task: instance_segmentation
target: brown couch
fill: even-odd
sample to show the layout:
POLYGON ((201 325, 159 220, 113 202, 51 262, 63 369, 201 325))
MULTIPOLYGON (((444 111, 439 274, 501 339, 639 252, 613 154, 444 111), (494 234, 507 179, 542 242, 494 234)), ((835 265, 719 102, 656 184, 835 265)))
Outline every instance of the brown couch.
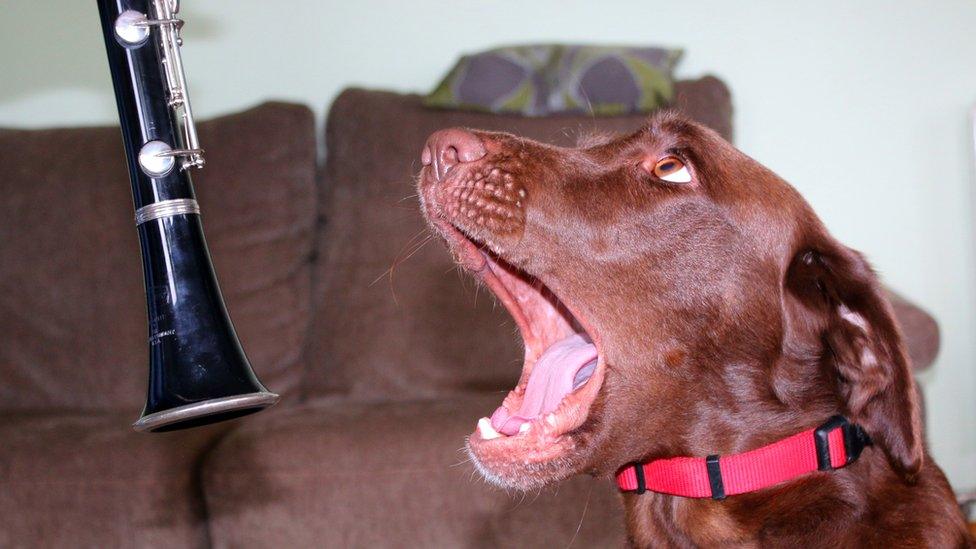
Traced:
MULTIPOLYGON (((227 304, 256 371, 265 383, 285 397, 279 407, 248 419, 168 434, 135 434, 127 425, 139 415, 146 378, 146 328, 138 246, 117 128, 0 130, 0 340, 0 547, 45 545, 78 547, 399 546, 566 546, 620 545, 623 526, 610 482, 581 477, 539 494, 510 495, 483 484, 460 450, 476 419, 489 413, 518 377, 520 350, 508 316, 456 274, 443 247, 433 242, 401 261, 424 228, 412 193, 418 155, 427 134, 441 127, 459 125, 511 131, 547 141, 571 144, 582 131, 633 129, 642 117, 594 118, 569 116, 539 119, 423 109, 417 96, 349 89, 337 98, 327 119, 325 168, 317 170, 313 114, 305 107, 274 102, 202 124, 201 135, 208 152, 208 167, 195 176, 207 236, 227 304)), ((678 107, 731 138, 731 101, 726 87, 715 78, 678 83, 678 107)), ((895 305, 917 367, 928 367, 938 348, 937 325, 927 314, 895 296, 895 305)))

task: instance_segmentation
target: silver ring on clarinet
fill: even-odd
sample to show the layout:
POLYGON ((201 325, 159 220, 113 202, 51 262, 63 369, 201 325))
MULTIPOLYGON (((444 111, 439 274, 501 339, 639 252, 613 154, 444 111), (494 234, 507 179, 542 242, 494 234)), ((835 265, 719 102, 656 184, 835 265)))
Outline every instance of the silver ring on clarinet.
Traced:
POLYGON ((137 226, 150 221, 161 218, 185 214, 200 214, 200 209, 196 200, 192 199, 171 199, 150 204, 142 207, 136 210, 135 219, 137 226))

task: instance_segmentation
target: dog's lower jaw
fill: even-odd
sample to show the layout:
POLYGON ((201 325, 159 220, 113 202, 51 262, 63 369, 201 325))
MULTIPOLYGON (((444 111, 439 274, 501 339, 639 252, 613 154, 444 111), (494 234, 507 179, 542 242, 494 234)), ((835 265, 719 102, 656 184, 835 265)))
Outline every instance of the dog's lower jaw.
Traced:
POLYGON ((511 487, 508 482, 507 482, 484 466, 478 457, 473 451, 470 445, 470 441, 467 441, 465 449, 470 461, 475 467, 476 470, 486 482, 498 488, 507 489, 511 487))
POLYGON ((536 490, 561 481, 575 475, 580 468, 578 456, 574 452, 576 444, 564 437, 549 448, 551 455, 528 456, 520 462, 511 461, 503 456, 493 461, 490 453, 476 451, 473 446, 472 437, 478 437, 476 433, 467 439, 466 451, 473 465, 486 482, 500 488, 511 491, 522 492, 536 490))

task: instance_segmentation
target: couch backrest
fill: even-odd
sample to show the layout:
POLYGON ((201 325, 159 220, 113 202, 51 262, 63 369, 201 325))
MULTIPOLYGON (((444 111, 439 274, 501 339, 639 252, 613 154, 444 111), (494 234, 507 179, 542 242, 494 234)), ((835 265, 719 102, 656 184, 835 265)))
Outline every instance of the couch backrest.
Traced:
MULTIPOLYGON (((427 236, 415 196, 414 177, 419 170, 419 154, 427 136, 439 128, 461 126, 506 131, 558 144, 573 144, 580 133, 595 131, 632 131, 647 118, 642 115, 601 118, 570 116, 537 118, 424 108, 418 96, 350 89, 337 97, 328 117, 326 131, 327 154, 320 208, 326 220, 318 245, 316 307, 306 364, 309 369, 303 385, 306 396, 329 392, 346 392, 365 397, 416 398, 472 389, 505 390, 514 385, 521 367, 520 341, 504 308, 494 306, 488 291, 476 292, 474 283, 465 276, 459 276, 442 244, 436 241, 415 249, 427 236)), ((709 77, 676 83, 676 107, 730 138, 732 129, 732 111, 729 91, 719 79, 709 77)))
MULTIPOLYGON (((117 127, 38 130, 0 130, 0 290, 0 409, 55 408, 86 409, 131 409, 135 415, 145 399, 148 354, 146 314, 139 249, 120 133, 117 127)), ((243 344, 258 375, 272 390, 285 391, 296 382, 301 371, 298 361, 308 326, 312 243, 315 214, 315 137, 312 113, 304 106, 273 103, 200 124, 199 129, 207 160, 206 168, 193 174, 208 242, 226 303, 243 344)))

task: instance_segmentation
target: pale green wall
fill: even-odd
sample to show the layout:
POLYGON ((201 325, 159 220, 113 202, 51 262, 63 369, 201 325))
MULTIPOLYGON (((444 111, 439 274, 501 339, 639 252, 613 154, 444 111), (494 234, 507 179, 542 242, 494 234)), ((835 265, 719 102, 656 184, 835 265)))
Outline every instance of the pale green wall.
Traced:
MULTIPOLYGON (((731 86, 736 104, 736 144, 798 186, 841 240, 866 252, 888 284, 930 309, 941 322, 944 348, 933 371, 925 376, 930 438, 935 455, 959 487, 976 486, 976 263, 974 259, 974 164, 968 110, 976 98, 976 3, 970 1, 752 1, 592 1, 542 0, 479 2, 433 0, 324 2, 316 1, 184 0, 186 65, 195 108, 204 115, 231 111, 271 97, 307 102, 320 113, 341 88, 352 85, 426 91, 460 52, 527 40, 681 45, 688 52, 678 71, 681 75, 718 74, 731 86)), ((0 125, 37 126, 116 121, 94 2, 79 0, 1 0, 0 13, 0 125)))

